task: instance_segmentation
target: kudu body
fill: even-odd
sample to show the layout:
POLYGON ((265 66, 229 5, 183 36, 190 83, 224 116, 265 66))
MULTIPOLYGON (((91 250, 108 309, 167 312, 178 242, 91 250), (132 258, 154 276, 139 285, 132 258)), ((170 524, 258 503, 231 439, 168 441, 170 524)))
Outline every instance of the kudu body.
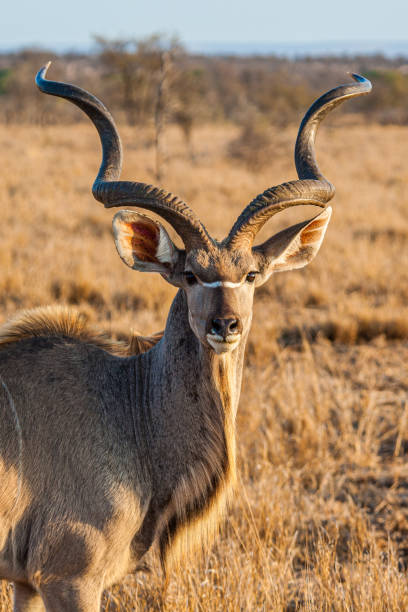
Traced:
POLYGON ((46 67, 37 74, 37 85, 46 93, 67 98, 84 110, 99 130, 104 158, 93 188, 94 196, 107 207, 128 205, 151 209, 171 224, 185 243, 183 251, 173 244, 163 226, 138 213, 124 210, 116 214, 113 223, 117 251, 128 266, 141 271, 157 271, 178 289, 169 314, 163 338, 147 352, 126 358, 115 356, 70 330, 63 316, 49 317, 30 311, 0 331, 0 576, 15 583, 15 611, 24 612, 38 610, 91 612, 99 609, 102 590, 133 570, 154 541, 158 541, 163 563, 214 531, 235 478, 235 417, 239 398, 245 345, 251 321, 254 287, 265 282, 272 272, 302 267, 313 258, 320 246, 331 214, 327 204, 335 190, 319 171, 313 151, 316 128, 327 112, 345 99, 370 91, 370 82, 355 75, 356 83, 335 88, 317 100, 309 110, 300 127, 295 153, 299 180, 273 187, 254 199, 240 215, 227 238, 220 242, 211 238, 193 211, 177 197, 149 185, 118 181, 121 168, 121 144, 109 112, 97 99, 77 87, 45 80, 46 67), (274 213, 297 204, 315 204, 323 209, 318 216, 280 232, 259 246, 253 247, 254 236, 274 213))

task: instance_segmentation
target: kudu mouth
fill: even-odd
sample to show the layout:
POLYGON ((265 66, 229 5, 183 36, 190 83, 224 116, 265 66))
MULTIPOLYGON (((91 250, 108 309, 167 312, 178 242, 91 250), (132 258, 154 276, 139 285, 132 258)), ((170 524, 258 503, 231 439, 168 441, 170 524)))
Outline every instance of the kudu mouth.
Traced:
POLYGON ((208 331, 206 338, 208 343, 218 354, 232 351, 237 347, 241 340, 243 327, 240 318, 234 315, 230 315, 228 316, 212 318, 207 323, 208 331))
POLYGON ((218 334, 212 333, 207 333, 206 336, 207 341, 211 348, 218 354, 230 352, 237 348, 240 343, 242 337, 241 333, 236 333, 230 334, 225 337, 218 334))

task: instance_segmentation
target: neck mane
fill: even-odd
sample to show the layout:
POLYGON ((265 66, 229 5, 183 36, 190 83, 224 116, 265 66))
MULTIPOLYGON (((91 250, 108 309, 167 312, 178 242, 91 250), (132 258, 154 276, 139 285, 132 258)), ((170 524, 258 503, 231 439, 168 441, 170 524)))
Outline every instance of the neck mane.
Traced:
POLYGON ((218 355, 211 349, 203 346, 193 334, 188 322, 188 310, 184 292, 179 290, 172 305, 163 338, 159 344, 142 357, 153 361, 149 369, 156 379, 150 381, 154 394, 154 401, 150 403, 149 429, 152 442, 152 466, 155 498, 161 500, 162 509, 156 532, 159 539, 161 559, 163 566, 178 560, 207 541, 212 541, 236 480, 235 439, 235 418, 240 391, 245 340, 231 353, 218 355))

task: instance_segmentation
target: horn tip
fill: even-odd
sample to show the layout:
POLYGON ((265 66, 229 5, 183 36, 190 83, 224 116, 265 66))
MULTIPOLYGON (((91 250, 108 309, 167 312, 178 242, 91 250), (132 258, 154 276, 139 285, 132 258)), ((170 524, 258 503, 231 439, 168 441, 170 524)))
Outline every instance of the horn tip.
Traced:
POLYGON ((35 81, 38 87, 41 89, 41 84, 43 80, 45 80, 46 75, 49 68, 52 62, 48 61, 38 72, 36 76, 35 81))
POLYGON ((372 85, 370 81, 365 77, 356 73, 349 73, 355 81, 364 85, 367 92, 372 90, 372 85))

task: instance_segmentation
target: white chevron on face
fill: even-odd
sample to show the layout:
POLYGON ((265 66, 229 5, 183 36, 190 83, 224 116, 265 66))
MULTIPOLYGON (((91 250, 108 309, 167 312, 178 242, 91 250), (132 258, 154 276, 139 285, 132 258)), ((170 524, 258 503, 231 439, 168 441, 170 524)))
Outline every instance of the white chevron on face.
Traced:
POLYGON ((220 287, 233 288, 241 287, 245 282, 245 278, 240 282, 236 283, 228 281, 223 281, 205 282, 196 277, 198 282, 203 286, 205 287, 212 288, 220 287))

